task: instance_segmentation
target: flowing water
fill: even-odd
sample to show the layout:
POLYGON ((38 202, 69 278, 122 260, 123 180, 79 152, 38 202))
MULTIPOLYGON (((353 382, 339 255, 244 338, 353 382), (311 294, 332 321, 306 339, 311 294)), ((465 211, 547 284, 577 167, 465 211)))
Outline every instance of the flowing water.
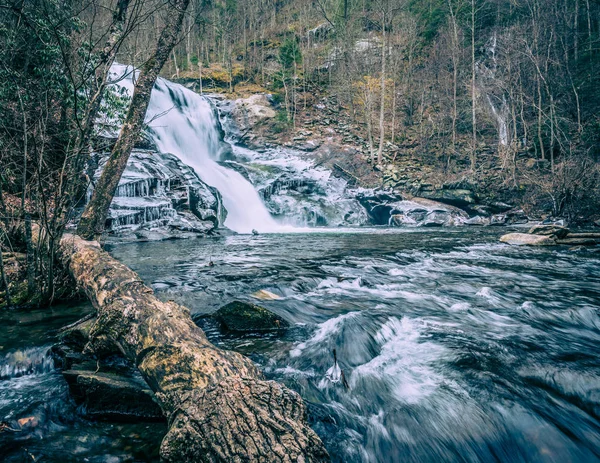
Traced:
MULTIPOLYGON (((498 244, 498 236, 507 229, 395 229, 342 228, 299 233, 224 236, 194 240, 112 245, 112 254, 135 270, 163 299, 174 299, 190 308, 195 319, 215 344, 247 354, 271 377, 298 391, 309 405, 311 423, 337 462, 600 462, 600 254, 591 250, 575 252, 564 249, 522 248, 498 244), (207 315, 234 299, 257 302, 251 295, 262 288, 278 296, 259 303, 289 320, 293 327, 282 337, 224 335, 207 315)), ((192 167, 203 181, 219 190, 228 213, 225 226, 241 233, 289 230, 273 217, 304 225, 361 225, 367 221, 365 209, 347 192, 345 183, 290 151, 274 149, 259 152, 224 144, 216 115, 207 100, 180 86, 159 78, 147 114, 148 132, 160 152, 170 152, 192 167)), ((90 311, 87 305, 0 314, 0 461, 97 462, 154 461, 165 424, 115 424, 89 421, 68 395, 68 388, 47 355, 58 328, 90 311), (26 431, 5 431, 24 419, 26 431)), ((125 76, 117 85, 132 90, 131 69, 115 64, 112 77, 125 76)))
POLYGON ((281 381, 298 391, 310 405, 312 424, 337 462, 380 462, 497 461, 508 462, 600 462, 600 253, 513 247, 496 242, 503 229, 404 231, 359 229, 305 234, 240 235, 190 241, 117 245, 110 252, 142 275, 162 299, 174 299, 186 305, 214 343, 249 354, 271 378, 281 381), (214 324, 202 316, 235 299, 257 302, 289 320, 294 325, 284 337, 254 336, 235 337, 221 334, 214 324), (277 300, 257 301, 250 295, 263 288, 279 296, 277 300), (345 389, 333 364, 333 348, 349 387, 345 389))
POLYGON ((77 406, 70 397, 68 387, 60 372, 55 369, 49 351, 60 328, 81 318, 92 310, 88 303, 83 304, 61 305, 37 310, 0 312, 0 462, 20 463, 27 462, 46 462, 61 463, 74 462, 109 463, 140 461, 158 461, 158 446, 167 427, 162 423, 114 423, 91 421, 85 418, 85 410, 77 406))

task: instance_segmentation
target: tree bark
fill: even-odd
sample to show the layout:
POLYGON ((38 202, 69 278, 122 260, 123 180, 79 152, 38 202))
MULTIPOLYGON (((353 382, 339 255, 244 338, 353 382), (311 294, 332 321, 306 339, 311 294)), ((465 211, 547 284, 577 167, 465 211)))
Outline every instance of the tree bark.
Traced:
POLYGON ((385 114, 385 106, 386 62, 387 49, 386 48, 386 16, 384 12, 382 23, 382 54, 381 77, 381 81, 380 86, 381 94, 379 122, 379 127, 380 135, 377 159, 378 164, 382 163, 383 150, 384 146, 385 128, 384 122, 385 114))
POLYGON ((114 194, 135 143, 142 129, 147 108, 149 104, 152 89, 158 76, 175 45, 190 0, 173 0, 169 5, 166 17, 166 23, 160 35, 155 52, 151 58, 142 66, 134 88, 134 93, 124 125, 103 172, 98 181, 91 199, 83 213, 77 230, 78 235, 89 240, 102 234, 114 194))
POLYGON ((276 382, 262 379, 260 372, 249 359, 235 352, 221 350, 210 343, 201 329, 194 324, 187 309, 171 301, 163 302, 157 299, 137 274, 102 250, 97 242, 86 241, 75 235, 65 235, 61 244, 61 251, 70 272, 97 310, 98 317, 90 332, 90 340, 84 351, 100 355, 118 350, 136 366, 152 390, 169 423, 169 430, 161 445, 161 458, 168 462, 327 462, 329 457, 320 439, 307 424, 305 407, 299 395, 276 382))

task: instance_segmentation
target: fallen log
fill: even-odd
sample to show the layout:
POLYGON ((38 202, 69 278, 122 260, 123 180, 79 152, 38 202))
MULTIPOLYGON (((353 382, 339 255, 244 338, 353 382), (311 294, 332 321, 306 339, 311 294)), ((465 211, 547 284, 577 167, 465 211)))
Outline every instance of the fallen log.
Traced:
POLYGON ((211 344, 201 329, 194 324, 187 309, 171 301, 165 302, 158 300, 137 274, 102 250, 98 244, 73 235, 66 235, 61 242, 61 251, 68 269, 97 311, 97 319, 90 331, 90 339, 85 350, 99 356, 119 351, 136 366, 152 391, 168 421, 169 429, 161 445, 161 459, 171 462, 329 462, 329 456, 318 436, 307 424, 305 404, 297 393, 274 381, 265 381, 256 367, 249 359, 235 352, 222 350, 211 344))

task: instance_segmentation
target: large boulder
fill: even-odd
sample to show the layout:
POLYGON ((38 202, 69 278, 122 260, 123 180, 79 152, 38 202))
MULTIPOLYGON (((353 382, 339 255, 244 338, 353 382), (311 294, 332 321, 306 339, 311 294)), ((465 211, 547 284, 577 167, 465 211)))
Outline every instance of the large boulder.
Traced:
POLYGON ((275 111, 272 107, 270 99, 270 95, 264 94, 254 94, 247 98, 235 100, 234 105, 232 109, 231 114, 238 127, 241 132, 246 132, 265 120, 273 119, 276 115, 275 111))
POLYGON ((266 332, 281 331, 289 328, 289 323, 283 318, 264 308, 257 305, 240 301, 235 301, 226 305, 215 312, 213 316, 220 322, 222 327, 228 331, 241 333, 252 332, 266 332))
POLYGON ((557 244, 555 238, 551 236, 547 235, 539 235, 524 233, 511 233, 504 235, 500 238, 500 242, 501 242, 513 245, 541 246, 549 246, 557 244))
MULTIPOLYGON (((191 167, 184 164, 174 155, 150 150, 135 149, 132 153, 115 193, 107 221, 106 227, 110 232, 121 235, 133 235, 139 232, 143 234, 155 235, 160 239, 186 236, 181 230, 196 234, 209 232, 224 222, 226 215, 219 192, 202 181, 191 167), (152 233, 158 229, 163 232, 152 233)), ((95 178, 99 178, 109 154, 105 153, 98 156, 98 167, 95 173, 95 178)), ((87 197, 92 196, 90 190, 87 197)), ((146 239, 154 239, 150 236, 146 239)))

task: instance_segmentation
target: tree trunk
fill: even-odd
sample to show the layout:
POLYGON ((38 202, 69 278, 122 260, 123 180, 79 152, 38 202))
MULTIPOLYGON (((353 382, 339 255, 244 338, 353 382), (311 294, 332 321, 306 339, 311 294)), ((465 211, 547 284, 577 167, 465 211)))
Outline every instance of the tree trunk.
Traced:
POLYGON ((387 53, 386 44, 386 19, 384 14, 382 24, 383 22, 382 55, 381 78, 381 99, 380 104, 379 127, 380 135, 377 159, 378 164, 382 164, 382 158, 384 145, 385 125, 384 127, 385 107, 385 94, 386 86, 385 88, 386 70, 386 57, 387 53))
POLYGON ((159 74, 175 44, 190 0, 174 0, 169 3, 165 25, 160 35, 154 55, 142 66, 134 89, 134 93, 124 125, 103 172, 96 185, 91 199, 82 215, 77 231, 80 236, 89 239, 101 235, 103 231, 110 206, 116 189, 135 143, 142 129, 153 86, 159 74))
POLYGON ((476 136, 477 131, 476 126, 476 74, 475 51, 475 0, 471 0, 471 58, 472 64, 471 89, 472 111, 472 139, 471 162, 471 170, 474 171, 476 166, 477 141, 476 136))
POLYGON ((161 458, 168 462, 226 462, 245 461, 268 462, 327 462, 329 457, 320 439, 307 424, 305 404, 297 393, 274 381, 265 381, 258 370, 249 359, 235 352, 221 350, 210 343, 201 329, 194 324, 187 309, 171 301, 163 302, 157 299, 137 274, 102 250, 97 242, 86 241, 75 235, 65 235, 60 246, 70 272, 97 310, 98 318, 91 330, 90 340, 84 351, 98 354, 119 351, 136 366, 152 390, 169 423, 169 429, 161 445, 161 458))

